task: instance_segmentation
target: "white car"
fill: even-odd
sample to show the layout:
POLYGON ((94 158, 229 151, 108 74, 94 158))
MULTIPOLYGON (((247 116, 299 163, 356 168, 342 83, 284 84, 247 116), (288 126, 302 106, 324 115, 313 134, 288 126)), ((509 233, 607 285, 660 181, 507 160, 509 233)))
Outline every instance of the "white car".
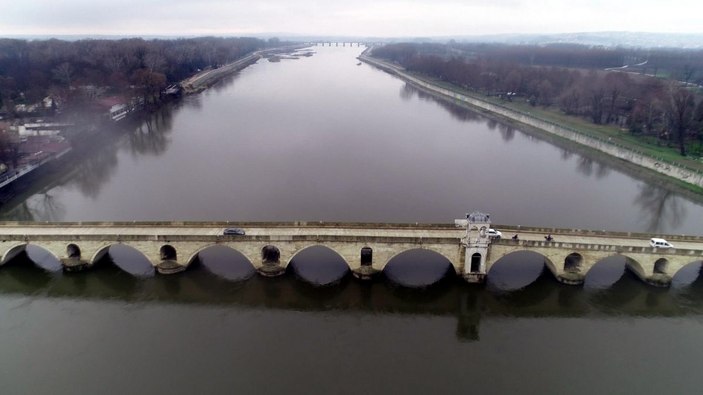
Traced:
POLYGON ((674 248, 674 246, 664 239, 658 238, 651 238, 649 243, 651 247, 658 248, 674 248))
POLYGON ((495 229, 491 228, 489 228, 486 233, 489 238, 492 239, 499 239, 502 237, 502 233, 499 231, 495 229))

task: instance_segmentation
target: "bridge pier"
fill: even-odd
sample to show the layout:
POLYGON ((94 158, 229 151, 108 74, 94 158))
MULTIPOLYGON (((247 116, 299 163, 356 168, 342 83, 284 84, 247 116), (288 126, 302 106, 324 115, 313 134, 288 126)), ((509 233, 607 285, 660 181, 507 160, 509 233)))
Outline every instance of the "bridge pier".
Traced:
POLYGON ((64 271, 69 272, 77 272, 81 271, 86 270, 92 267, 91 263, 86 260, 80 259, 80 257, 70 257, 68 258, 61 258, 60 262, 64 271))
POLYGON ((257 273, 265 277, 276 277, 281 275, 285 273, 285 268, 278 262, 265 262, 261 267, 257 268, 257 273))
MULTIPOLYGON (((585 278, 585 274, 581 272, 584 264, 584 259, 583 255, 576 253, 572 253, 564 257, 563 272, 554 273, 556 278, 560 283, 568 285, 583 285, 585 278)), ((556 266, 554 270, 557 270, 556 266)))
POLYGON ((653 264, 652 274, 648 275, 645 274, 642 267, 635 262, 626 262, 626 270, 632 273, 645 283, 656 287, 665 288, 670 287, 672 281, 672 277, 667 272, 668 261, 664 259, 659 259, 653 264), (656 262, 663 262, 666 261, 666 264, 662 265, 656 262))
POLYGON ((285 273, 285 267, 283 267, 280 261, 281 252, 278 248, 272 245, 267 245, 261 248, 261 258, 262 266, 257 268, 257 273, 265 277, 276 277, 285 273))
POLYGON ((585 275, 578 272, 564 272, 556 276, 557 281, 563 284, 569 285, 573 285, 578 286, 583 284, 585 280, 585 275))
POLYGON ((159 274, 174 274, 184 272, 187 266, 179 264, 176 260, 165 259, 161 261, 155 266, 156 270, 159 274))
MULTIPOLYGON (((360 267, 352 269, 352 273, 354 277, 360 280, 372 280, 380 271, 373 267, 373 249, 367 245, 362 247, 360 251, 360 267)), ((351 263, 352 259, 347 261, 351 263)))

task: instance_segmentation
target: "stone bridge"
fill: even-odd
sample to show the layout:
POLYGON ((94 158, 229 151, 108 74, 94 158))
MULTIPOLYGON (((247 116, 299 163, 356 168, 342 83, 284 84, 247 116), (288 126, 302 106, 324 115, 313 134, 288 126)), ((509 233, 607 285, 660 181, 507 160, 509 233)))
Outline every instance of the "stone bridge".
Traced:
POLYGON ((520 251, 531 251, 542 255, 546 265, 559 281, 570 284, 581 284, 588 270, 601 260, 613 256, 625 256, 629 269, 644 281, 656 285, 668 285, 673 275, 685 265, 703 259, 703 238, 695 236, 663 236, 676 246, 672 249, 656 249, 648 246, 648 239, 655 235, 569 229, 499 226, 505 235, 503 239, 490 238, 486 231, 491 227, 489 217, 473 217, 472 220, 456 220, 454 224, 394 224, 299 222, 277 223, 179 222, 116 222, 38 223, 0 222, 0 265, 6 263, 32 245, 40 247, 52 254, 68 270, 89 268, 109 253, 111 246, 118 244, 129 246, 141 252, 161 274, 181 272, 195 261, 200 251, 215 245, 226 246, 243 254, 263 276, 280 275, 299 252, 314 246, 324 246, 338 253, 357 277, 366 279, 383 270, 392 259, 403 252, 418 249, 431 250, 447 259, 456 272, 471 282, 483 282, 497 261, 509 254, 520 251), (245 235, 223 235, 224 228, 243 228, 245 235), (546 233, 555 237, 551 242, 544 239, 546 233), (519 241, 509 238, 514 234, 519 234, 519 241))
POLYGON ((600 244, 593 244, 582 242, 553 242, 529 240, 522 240, 515 242, 511 240, 502 240, 491 243, 484 272, 488 275, 492 266, 500 259, 511 253, 519 251, 530 251, 543 256, 545 265, 555 276, 560 282, 568 284, 582 284, 587 273, 595 264, 607 258, 615 256, 623 256, 626 260, 626 268, 642 280, 653 285, 662 286, 668 286, 674 274, 683 267, 693 262, 703 259, 703 252, 695 249, 655 249, 648 246, 631 246, 600 244))

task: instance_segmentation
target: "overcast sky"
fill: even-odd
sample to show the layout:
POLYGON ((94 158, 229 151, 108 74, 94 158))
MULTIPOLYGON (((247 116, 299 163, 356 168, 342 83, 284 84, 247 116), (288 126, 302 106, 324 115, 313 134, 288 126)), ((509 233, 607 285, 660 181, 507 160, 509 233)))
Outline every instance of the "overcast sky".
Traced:
POLYGON ((510 33, 549 33, 603 31, 632 31, 686 33, 703 33, 703 0, 417 0, 254 0, 250 1, 200 0, 0 0, 0 35, 102 34, 137 35, 242 35, 274 32, 309 35, 398 36, 416 37, 510 33))

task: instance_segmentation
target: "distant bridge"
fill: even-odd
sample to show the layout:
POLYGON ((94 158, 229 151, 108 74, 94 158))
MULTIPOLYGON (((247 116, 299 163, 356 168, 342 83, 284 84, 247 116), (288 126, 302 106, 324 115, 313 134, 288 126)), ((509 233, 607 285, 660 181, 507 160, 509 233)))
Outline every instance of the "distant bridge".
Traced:
POLYGON ((364 42, 355 42, 357 41, 348 42, 340 41, 342 42, 334 41, 317 41, 312 43, 313 45, 320 46, 340 46, 344 47, 349 46, 349 47, 358 46, 356 47, 365 46, 369 46, 370 43, 364 42))
POLYGON ((457 273, 470 282, 483 282, 497 261, 513 252, 530 251, 543 255, 546 266, 560 282, 581 285, 588 270, 601 260, 613 256, 626 257, 627 268, 644 281, 654 285, 667 286, 675 273, 687 264, 703 259, 703 237, 687 236, 665 236, 677 249, 657 249, 648 246, 649 234, 506 226, 498 227, 506 234, 502 240, 491 239, 485 231, 491 226, 488 217, 473 217, 469 219, 456 220, 454 224, 396 224, 299 222, 277 223, 170 222, 102 222, 38 223, 0 222, 0 265, 6 263, 32 245, 43 248, 57 258, 67 270, 88 268, 107 255, 111 246, 119 244, 131 246, 142 253, 159 272, 167 274, 183 271, 196 260, 199 252, 214 245, 226 246, 243 254, 263 276, 280 275, 299 252, 315 246, 324 246, 336 252, 358 278, 369 278, 383 269, 397 254, 416 249, 431 250, 447 259, 457 273), (247 232, 241 236, 224 236, 223 229, 237 226, 247 232), (555 237, 551 242, 544 239, 546 233, 555 237), (513 234, 519 234, 519 240, 510 239, 513 234))

